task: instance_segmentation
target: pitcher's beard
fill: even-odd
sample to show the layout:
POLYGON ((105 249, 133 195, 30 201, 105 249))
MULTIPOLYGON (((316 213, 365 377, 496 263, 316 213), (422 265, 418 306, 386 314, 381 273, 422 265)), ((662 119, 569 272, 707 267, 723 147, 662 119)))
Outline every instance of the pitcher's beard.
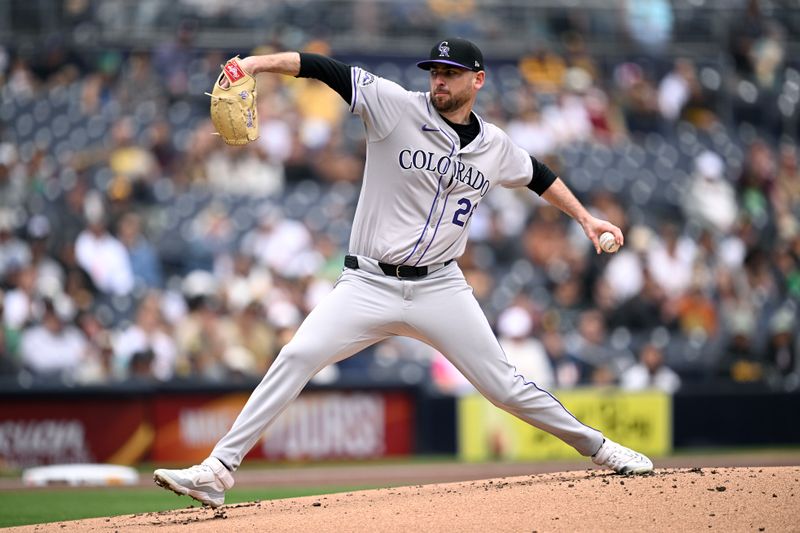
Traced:
POLYGON ((430 96, 430 100, 434 108, 441 113, 448 113, 459 109, 469 101, 469 95, 466 91, 460 94, 449 93, 450 98, 441 103, 437 103, 437 100, 432 92, 430 96))

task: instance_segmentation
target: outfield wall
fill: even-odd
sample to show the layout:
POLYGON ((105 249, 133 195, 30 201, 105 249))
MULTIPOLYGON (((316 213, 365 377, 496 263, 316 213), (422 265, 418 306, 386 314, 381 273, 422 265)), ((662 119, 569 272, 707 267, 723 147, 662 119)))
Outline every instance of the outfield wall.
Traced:
MULTIPOLYGON (((425 454, 453 455, 470 462, 498 459, 530 461, 577 457, 576 452, 556 439, 495 408, 478 394, 457 398, 428 393, 420 388, 399 385, 388 388, 338 387, 310 387, 273 423, 247 457, 275 461, 306 461, 375 459, 425 454)), ((0 466, 21 467, 55 463, 100 462, 134 464, 144 461, 182 464, 201 461, 232 423, 249 396, 251 383, 230 387, 126 385, 113 388, 10 390, 0 391, 0 466)), ((800 395, 751 390, 744 392, 701 390, 681 392, 673 397, 659 392, 624 393, 615 389, 583 389, 555 393, 565 407, 585 423, 654 457, 668 455, 674 448, 699 447, 795 445, 800 444, 800 425, 796 422, 800 407, 800 395)))

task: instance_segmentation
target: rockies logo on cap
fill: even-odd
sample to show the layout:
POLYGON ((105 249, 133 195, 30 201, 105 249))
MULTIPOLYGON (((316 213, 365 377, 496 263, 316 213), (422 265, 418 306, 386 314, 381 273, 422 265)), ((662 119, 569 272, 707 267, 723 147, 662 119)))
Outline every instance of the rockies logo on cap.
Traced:
POLYGON ((465 39, 457 38, 449 38, 439 41, 430 51, 429 59, 418 62, 417 65, 420 69, 428 70, 436 64, 449 65, 477 72, 483 70, 483 57, 479 48, 473 43, 465 39))

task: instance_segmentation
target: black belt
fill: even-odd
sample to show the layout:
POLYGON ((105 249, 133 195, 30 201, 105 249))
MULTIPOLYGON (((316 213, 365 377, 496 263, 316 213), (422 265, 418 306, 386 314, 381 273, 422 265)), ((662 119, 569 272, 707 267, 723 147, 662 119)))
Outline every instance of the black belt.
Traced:
MULTIPOLYGON (((419 278, 428 275, 428 266, 395 265, 379 262, 377 263, 385 275, 400 278, 419 278)), ((344 262, 345 267, 353 269, 359 269, 358 257, 346 254, 344 262)), ((444 266, 449 265, 453 260, 451 259, 442 264, 444 266)))

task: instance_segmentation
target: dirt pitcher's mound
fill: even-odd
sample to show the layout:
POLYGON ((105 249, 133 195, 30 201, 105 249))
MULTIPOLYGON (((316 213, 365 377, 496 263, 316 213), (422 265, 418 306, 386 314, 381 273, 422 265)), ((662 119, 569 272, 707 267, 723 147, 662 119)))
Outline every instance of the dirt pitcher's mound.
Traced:
POLYGON ((677 469, 657 469, 653 475, 628 477, 593 470, 433 485, 425 485, 230 505, 215 511, 201 508, 29 526, 15 529, 21 531, 121 531, 186 532, 248 531, 335 532, 458 532, 643 531, 798 531, 800 527, 800 467, 677 469))

